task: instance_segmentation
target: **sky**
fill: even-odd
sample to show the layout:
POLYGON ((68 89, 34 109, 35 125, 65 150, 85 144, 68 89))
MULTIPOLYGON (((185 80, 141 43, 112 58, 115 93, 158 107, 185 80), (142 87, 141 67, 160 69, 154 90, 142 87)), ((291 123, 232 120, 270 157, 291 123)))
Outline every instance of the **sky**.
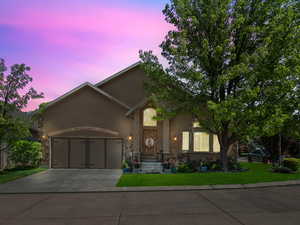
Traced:
POLYGON ((164 19, 162 11, 168 0, 61 0, 0 0, 0 58, 5 59, 7 67, 17 63, 24 63, 32 68, 29 74, 34 78, 31 86, 46 96, 42 99, 32 100, 25 111, 34 110, 40 103, 51 101, 84 82, 96 83, 138 61, 138 50, 153 50, 155 54, 160 55, 159 45, 171 27, 164 19))

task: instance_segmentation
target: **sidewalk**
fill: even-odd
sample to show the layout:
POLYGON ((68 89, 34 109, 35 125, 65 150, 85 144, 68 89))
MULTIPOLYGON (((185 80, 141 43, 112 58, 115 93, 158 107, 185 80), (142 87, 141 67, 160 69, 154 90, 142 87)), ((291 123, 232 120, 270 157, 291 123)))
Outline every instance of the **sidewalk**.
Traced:
POLYGON ((78 190, 70 191, 56 190, 52 192, 46 191, 35 191, 31 192, 29 191, 23 191, 25 192, 20 191, 16 192, 7 190, 3 191, 0 191, 0 194, 25 194, 48 193, 90 193, 113 192, 147 192, 170 191, 180 191, 215 190, 239 189, 251 189, 264 188, 273 187, 296 186, 300 186, 300 180, 289 180, 291 181, 274 182, 270 182, 251 184, 236 184, 214 185, 188 186, 168 186, 134 187, 99 187, 94 189, 90 189, 87 191, 82 191, 78 190))

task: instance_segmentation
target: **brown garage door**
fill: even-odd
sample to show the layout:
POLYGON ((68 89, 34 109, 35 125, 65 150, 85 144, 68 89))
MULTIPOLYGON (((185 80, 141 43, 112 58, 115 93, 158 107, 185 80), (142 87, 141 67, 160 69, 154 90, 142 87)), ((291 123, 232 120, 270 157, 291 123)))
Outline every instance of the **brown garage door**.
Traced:
MULTIPOLYGON (((89 168, 106 168, 106 153, 105 148, 107 140, 101 139, 97 139, 95 140, 90 140, 89 143, 89 168)), ((122 148, 121 148, 117 150, 121 152, 122 148)))
POLYGON ((113 169, 116 168, 121 168, 122 156, 122 154, 120 154, 119 149, 122 149, 123 144, 122 140, 107 140, 107 168, 113 169))
POLYGON ((121 168, 123 141, 122 139, 100 139, 66 138, 52 138, 52 152, 51 156, 52 168, 96 168, 100 169, 105 168, 117 169, 121 168))
POLYGON ((53 139, 52 142, 52 156, 56 156, 54 157, 52 157, 52 167, 57 168, 64 168, 68 167, 68 140, 66 139, 53 139))

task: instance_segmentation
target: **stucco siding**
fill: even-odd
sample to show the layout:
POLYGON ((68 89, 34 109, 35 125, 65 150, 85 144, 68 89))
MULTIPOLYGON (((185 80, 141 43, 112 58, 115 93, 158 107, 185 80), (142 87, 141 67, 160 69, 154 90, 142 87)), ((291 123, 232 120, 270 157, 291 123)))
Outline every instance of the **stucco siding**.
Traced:
POLYGON ((187 131, 191 129, 192 123, 192 116, 188 114, 180 114, 170 120, 170 135, 171 140, 170 147, 171 153, 176 154, 180 154, 181 152, 182 139, 182 135, 181 135, 183 131, 187 131), (174 141, 174 137, 178 138, 177 139, 177 141, 174 141))
POLYGON ((147 80, 146 75, 144 71, 138 67, 136 67, 119 76, 99 86, 98 87, 131 107, 135 106, 137 104, 143 100, 146 96, 144 85, 144 82, 147 80))
MULTIPOLYGON (((58 131, 76 127, 96 127, 118 132, 120 137, 125 137, 130 133, 132 123, 131 119, 125 117, 126 109, 98 93, 94 90, 88 87, 85 87, 77 92, 69 96, 47 109, 44 115, 44 120, 43 129, 45 135, 58 131)), ((94 136, 91 131, 80 131, 76 132, 71 132, 70 136, 90 135, 94 136)))

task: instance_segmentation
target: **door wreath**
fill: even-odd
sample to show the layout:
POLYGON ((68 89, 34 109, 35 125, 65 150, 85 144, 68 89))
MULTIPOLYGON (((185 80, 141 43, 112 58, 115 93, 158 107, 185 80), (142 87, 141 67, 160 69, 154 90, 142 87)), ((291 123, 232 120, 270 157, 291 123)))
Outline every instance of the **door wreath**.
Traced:
POLYGON ((146 138, 145 143, 146 147, 148 147, 149 148, 154 146, 154 139, 150 137, 151 138, 146 138))

